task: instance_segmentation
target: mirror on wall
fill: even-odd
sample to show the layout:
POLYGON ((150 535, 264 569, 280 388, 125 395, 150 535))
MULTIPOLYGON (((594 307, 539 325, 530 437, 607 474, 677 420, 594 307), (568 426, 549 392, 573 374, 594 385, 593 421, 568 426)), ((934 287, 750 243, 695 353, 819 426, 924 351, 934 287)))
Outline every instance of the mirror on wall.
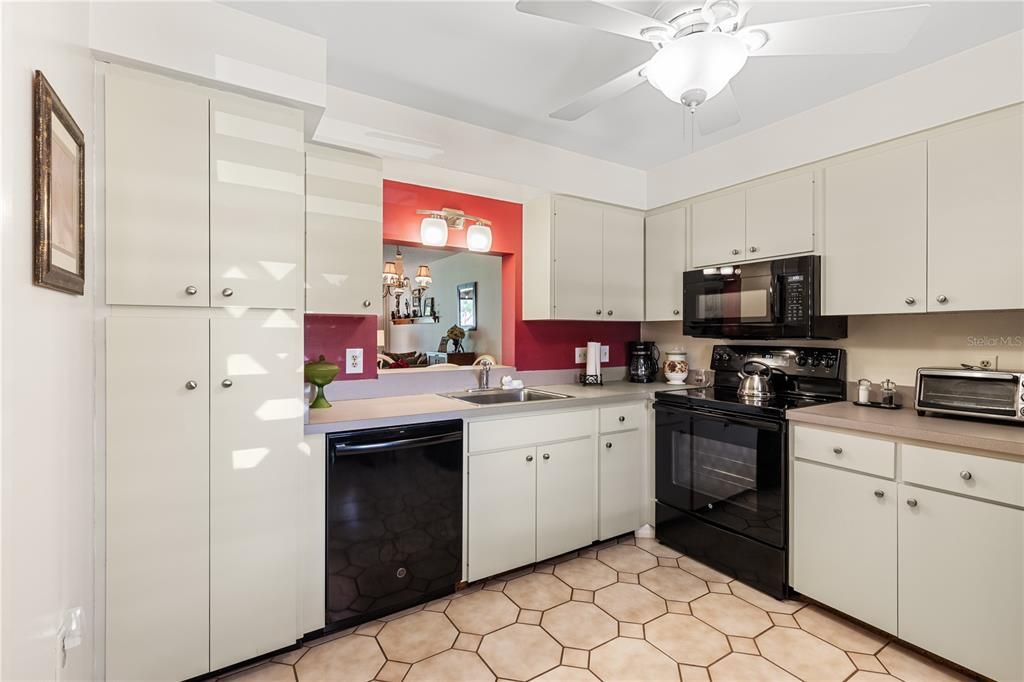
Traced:
POLYGON ((380 319, 378 368, 383 371, 417 368, 470 367, 486 357, 496 364, 501 363, 501 256, 488 254, 385 243, 382 267, 382 290, 384 315, 380 319))

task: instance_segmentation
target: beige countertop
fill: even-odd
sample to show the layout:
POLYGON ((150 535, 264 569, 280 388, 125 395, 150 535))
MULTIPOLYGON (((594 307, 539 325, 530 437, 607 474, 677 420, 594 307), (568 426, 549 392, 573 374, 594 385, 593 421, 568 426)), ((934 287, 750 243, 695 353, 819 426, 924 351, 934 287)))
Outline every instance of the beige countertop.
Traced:
POLYGON ((787 417, 791 423, 804 423, 868 433, 872 435, 919 441, 954 448, 961 448, 1017 458, 1024 460, 1024 426, 933 416, 919 416, 912 407, 890 410, 857 406, 850 402, 838 402, 787 411, 787 417))
POLYGON ((335 400, 330 408, 310 410, 309 423, 305 425, 305 433, 310 434, 393 425, 418 421, 435 421, 441 419, 472 418, 554 409, 567 409, 620 401, 624 399, 648 399, 655 391, 673 388, 663 383, 638 384, 617 380, 601 386, 584 386, 573 384, 534 386, 529 387, 568 395, 572 398, 555 400, 482 406, 432 393, 351 400, 335 400))

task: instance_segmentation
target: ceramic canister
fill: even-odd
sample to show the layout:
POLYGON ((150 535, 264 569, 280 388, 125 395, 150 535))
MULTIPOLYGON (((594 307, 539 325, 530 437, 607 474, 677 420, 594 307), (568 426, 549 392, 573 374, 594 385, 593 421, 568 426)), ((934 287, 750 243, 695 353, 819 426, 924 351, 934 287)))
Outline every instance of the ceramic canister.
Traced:
POLYGON ((672 384, 683 384, 688 375, 688 368, 687 352, 677 349, 666 351, 665 355, 664 372, 667 383, 672 384))

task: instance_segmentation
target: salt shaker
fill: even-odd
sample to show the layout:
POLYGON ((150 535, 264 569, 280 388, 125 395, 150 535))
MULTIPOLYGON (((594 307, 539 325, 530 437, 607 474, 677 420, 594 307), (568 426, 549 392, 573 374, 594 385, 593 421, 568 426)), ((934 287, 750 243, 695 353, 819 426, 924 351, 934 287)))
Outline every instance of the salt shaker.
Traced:
POLYGON ((858 402, 863 403, 869 403, 871 382, 869 379, 863 378, 858 381, 858 402))

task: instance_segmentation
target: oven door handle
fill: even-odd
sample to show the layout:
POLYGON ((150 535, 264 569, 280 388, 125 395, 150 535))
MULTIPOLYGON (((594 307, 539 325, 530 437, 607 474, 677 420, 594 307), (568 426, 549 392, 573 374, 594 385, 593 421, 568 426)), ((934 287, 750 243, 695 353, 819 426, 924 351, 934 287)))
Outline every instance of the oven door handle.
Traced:
POLYGON ((673 407, 655 404, 654 409, 675 415, 693 415, 712 418, 732 424, 740 424, 750 426, 755 428, 778 432, 782 430, 782 423, 775 421, 752 418, 734 414, 726 414, 694 407, 673 407))

